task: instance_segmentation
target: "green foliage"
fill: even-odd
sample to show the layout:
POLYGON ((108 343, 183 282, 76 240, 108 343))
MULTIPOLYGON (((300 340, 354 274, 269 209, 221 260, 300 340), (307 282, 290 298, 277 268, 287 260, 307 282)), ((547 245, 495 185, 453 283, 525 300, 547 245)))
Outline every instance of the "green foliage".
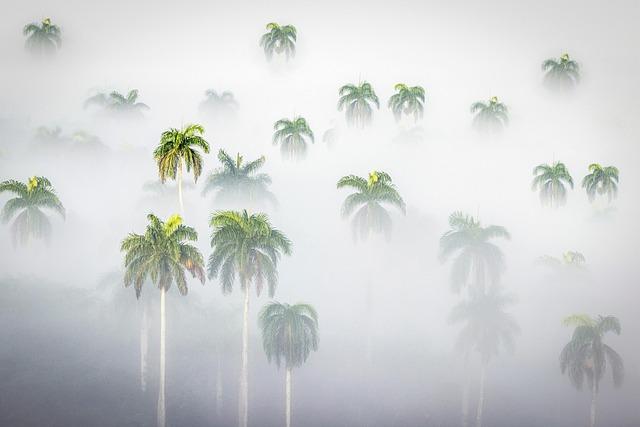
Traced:
POLYGON ((254 282, 258 296, 266 282, 270 296, 274 295, 278 279, 277 266, 282 254, 291 255, 291 243, 287 237, 277 229, 272 227, 266 214, 249 214, 245 210, 241 212, 233 211, 222 211, 214 213, 211 218, 210 224, 212 228, 211 245, 213 251, 209 258, 208 269, 209 278, 220 278, 223 293, 230 293, 237 276, 243 291, 254 282))
POLYGON ((297 29, 292 25, 281 26, 276 23, 270 23, 265 26, 268 32, 263 35, 260 40, 260 45, 264 50, 266 58, 270 61, 275 53, 280 54, 284 53, 287 60, 296 55, 295 44, 297 40, 297 29))
POLYGON ((537 264, 545 266, 557 271, 576 269, 584 269, 586 259, 582 253, 575 251, 568 251, 563 254, 561 259, 546 255, 539 258, 536 262, 537 264))
POLYGON ((40 24, 36 23, 31 23, 26 25, 23 30, 23 33, 27 38, 25 45, 26 49, 36 54, 51 54, 61 47, 61 31, 59 27, 51 22, 50 18, 44 18, 40 24))
POLYGON ((532 184, 532 191, 539 190, 540 200, 543 206, 558 207, 565 205, 567 196, 566 193, 565 183, 569 185, 572 189, 574 185, 573 180, 569 172, 564 163, 556 162, 551 165, 545 164, 541 164, 535 167, 533 171, 534 178, 532 184))
POLYGON ((593 202, 597 195, 606 196, 609 203, 615 198, 617 197, 619 177, 619 170, 613 166, 602 167, 601 165, 595 163, 590 165, 588 169, 590 173, 583 178, 582 185, 586 192, 590 201, 593 202))
POLYGON ((339 91, 338 111, 345 109, 346 119, 348 125, 362 128, 371 123, 373 110, 370 104, 374 104, 379 110, 379 100, 371 84, 365 81, 358 85, 348 84, 341 87, 339 91))
POLYGON ((165 223, 156 216, 150 213, 147 217, 149 223, 144 234, 131 233, 122 241, 121 251, 125 253, 124 265, 125 269, 124 284, 127 288, 133 284, 136 292, 136 297, 140 297, 143 283, 148 279, 160 289, 169 290, 174 281, 181 294, 186 295, 188 291, 186 276, 186 272, 190 273, 192 277, 197 278, 204 284, 205 279, 203 256, 196 247, 188 243, 197 241, 197 232, 191 227, 184 225, 179 215, 174 215, 168 218, 165 223))
POLYGON ((619 320, 612 316, 599 316, 595 318, 582 314, 568 316, 564 321, 564 325, 575 327, 571 340, 564 347, 560 355, 560 364, 562 373, 568 375, 570 381, 577 389, 581 389, 586 379, 590 389, 598 391, 600 382, 606 372, 607 364, 610 366, 614 383, 617 387, 621 385, 624 377, 624 364, 621 356, 603 341, 605 334, 612 332, 620 336, 621 328, 619 320))
POLYGON ((354 213, 351 223, 354 239, 366 240, 372 232, 377 233, 383 233, 388 240, 392 227, 392 220, 384 205, 391 205, 406 213, 406 206, 388 174, 382 171, 372 171, 367 179, 353 175, 344 176, 337 183, 337 189, 348 187, 356 191, 346 198, 342 207, 342 215, 345 219, 354 213))
POLYGON ((231 158, 222 148, 218 153, 218 159, 223 166, 217 169, 208 177, 202 194, 205 195, 212 191, 217 191, 215 198, 216 202, 226 203, 233 202, 250 203, 254 201, 259 203, 267 201, 273 204, 277 204, 275 196, 267 188, 272 182, 269 175, 264 173, 257 173, 258 170, 263 167, 266 160, 264 156, 247 163, 244 162, 244 158, 238 153, 235 159, 231 158))
POLYGON ((186 168, 186 171, 190 173, 193 168, 194 179, 196 182, 202 171, 202 158, 197 148, 201 148, 204 153, 209 153, 209 144, 202 136, 204 129, 201 125, 195 124, 190 124, 180 129, 172 128, 162 133, 160 142, 153 154, 158 166, 158 171, 161 181, 165 182, 167 178, 176 179, 179 170, 182 171, 183 164, 186 168))
POLYGON ((466 300, 454 307, 448 320, 452 323, 465 323, 458 337, 457 350, 466 355, 473 351, 477 351, 485 364, 489 362, 492 357, 497 356, 502 348, 512 350, 514 346, 514 337, 519 332, 519 328, 514 318, 504 310, 514 302, 513 297, 504 293, 497 287, 493 287, 488 293, 480 292, 474 292, 466 300))
POLYGON ((99 93, 86 100, 84 106, 85 108, 94 105, 104 108, 107 112, 119 113, 131 115, 140 115, 142 110, 146 110, 150 108, 145 104, 141 102, 137 102, 139 95, 138 89, 134 89, 129 91, 126 96, 116 91, 114 91, 109 94, 99 93))
POLYGON ((563 90, 570 89, 576 86, 580 79, 580 68, 578 63, 570 59, 568 54, 564 53, 557 61, 555 58, 546 59, 542 64, 542 69, 545 73, 544 80, 546 85, 552 89, 563 90))
POLYGON ((455 211, 449 218, 450 229, 440 239, 440 261, 445 261, 456 253, 451 272, 451 284, 454 291, 458 292, 464 287, 473 285, 475 290, 483 291, 488 277, 490 284, 494 285, 498 283, 501 275, 505 268, 504 257, 501 249, 491 241, 497 238, 509 239, 510 235, 503 226, 491 225, 482 228, 481 223, 471 216, 455 211))
POLYGON ((416 86, 410 87, 404 84, 400 83, 395 85, 396 94, 391 96, 388 102, 388 106, 392 111, 397 122, 401 120, 402 114, 408 115, 413 115, 414 119, 416 122, 423 117, 425 97, 425 90, 420 86, 416 86))
POLYGON ((471 113, 475 114, 473 121, 474 127, 478 130, 492 133, 502 131, 507 126, 509 121, 508 114, 508 108, 504 104, 499 102, 497 97, 493 96, 487 103, 483 102, 477 102, 471 105, 471 113))
POLYGON ((314 135, 306 120, 302 117, 293 117, 293 120, 285 119, 278 120, 274 125, 273 145, 280 145, 281 154, 286 158, 300 160, 306 156, 308 140, 314 144, 314 135))
POLYGON ((318 347, 318 316, 314 308, 307 304, 300 304, 290 305, 285 303, 273 302, 265 306, 260 313, 259 318, 260 326, 262 331, 263 347, 269 361, 274 360, 279 368, 283 362, 286 368, 293 368, 301 366, 307 359, 311 351, 316 351, 318 347))
POLYGON ((0 215, 1 220, 5 224, 14 219, 11 228, 11 232, 14 246, 18 243, 25 245, 32 238, 49 240, 51 233, 51 224, 43 209, 53 210, 65 219, 65 209, 56 194, 48 178, 33 176, 25 183, 15 180, 8 180, 0 183, 0 193, 4 192, 13 193, 16 197, 10 199, 6 202, 0 215))

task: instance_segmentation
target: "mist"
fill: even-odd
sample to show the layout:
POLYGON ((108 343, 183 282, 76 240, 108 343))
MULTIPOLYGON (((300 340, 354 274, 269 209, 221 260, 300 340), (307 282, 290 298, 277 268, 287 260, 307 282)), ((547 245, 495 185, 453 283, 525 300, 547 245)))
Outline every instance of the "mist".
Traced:
MULTIPOLYGON (((640 426, 640 324, 636 247, 640 236, 639 105, 638 3, 625 0, 604 3, 571 1, 353 1, 199 2, 7 0, 0 18, 0 181, 48 177, 66 212, 65 219, 45 209, 52 226, 50 239, 14 245, 10 220, 0 226, 0 426, 156 426, 159 381, 160 293, 157 285, 145 281, 140 298, 124 282, 123 240, 131 233, 144 234, 149 212, 164 221, 176 213, 199 234, 195 245, 206 262, 211 254, 212 214, 227 209, 262 213, 292 242, 292 254, 279 259, 275 296, 251 287, 248 320, 248 424, 257 427, 285 426, 285 368, 270 363, 263 349, 259 312, 271 301, 312 304, 318 314, 318 347, 292 374, 292 426, 461 427, 464 386, 468 384, 469 426, 476 426, 482 362, 475 349, 466 355, 458 345, 462 324, 450 321, 455 306, 472 298, 470 286, 455 293, 450 282, 455 255, 442 260, 440 243, 454 211, 470 215, 483 226, 500 225, 511 238, 490 240, 502 251, 505 268, 495 285, 513 300, 505 309, 517 325, 512 349, 502 348, 486 363, 482 425, 489 427, 573 427, 590 425, 591 390, 587 384, 579 391, 561 371, 560 354, 575 330, 562 321, 572 314, 616 316, 622 333, 607 333, 603 340, 624 359, 624 382, 617 388, 608 365, 597 393, 597 426, 626 427, 640 426), (341 216, 341 206, 352 190, 335 186, 343 175, 369 176, 372 171, 386 171, 406 205, 406 213, 386 204, 393 225, 388 239, 376 232, 366 240, 354 239, 350 218, 341 216), (184 174, 182 213, 174 180, 160 184, 154 152, 165 130, 201 123, 211 151, 203 154, 202 173, 196 183, 192 172, 184 174), (214 190, 202 195, 210 174, 219 167, 218 150, 247 161, 266 158, 259 172, 269 174, 276 203, 216 198, 214 190), (575 181, 560 209, 544 207, 531 185, 535 166, 562 161, 575 181), (337 105, 341 86, 369 81, 381 101, 365 129, 349 126, 337 105), (272 140, 276 120, 304 116, 316 136, 301 160, 287 160, 272 140), (556 94, 544 86, 541 62, 568 52, 580 65, 580 81, 572 91, 556 94), (22 27, 49 17, 61 29, 62 45, 52 56, 38 57, 26 51, 22 27), (495 96, 509 108, 509 123, 501 133, 486 135, 474 129, 470 105, 495 96), (280 54, 268 62, 259 43, 268 22, 296 25, 296 55, 288 61, 280 54), (617 198, 598 197, 591 203, 580 183, 593 162, 620 170, 617 198), (400 82, 425 89, 424 117, 396 120, 386 104, 400 82), (111 114, 100 106, 84 107, 88 98, 115 90, 125 95, 133 89, 147 108, 134 115, 111 114), (238 106, 225 115, 201 107, 209 89, 232 92, 238 106), (577 270, 540 265, 540 256, 563 257, 569 250, 581 253, 586 262, 577 270), (141 390, 141 318, 147 312, 146 385, 141 390), (330 144, 322 136, 331 128, 336 136, 330 144)), ((207 278, 204 284, 188 275, 188 295, 180 295, 175 282, 166 293, 166 424, 170 426, 237 426, 244 298, 238 281, 230 293, 222 293, 220 277, 207 278)), ((0 191, 2 207, 13 195, 0 191)))

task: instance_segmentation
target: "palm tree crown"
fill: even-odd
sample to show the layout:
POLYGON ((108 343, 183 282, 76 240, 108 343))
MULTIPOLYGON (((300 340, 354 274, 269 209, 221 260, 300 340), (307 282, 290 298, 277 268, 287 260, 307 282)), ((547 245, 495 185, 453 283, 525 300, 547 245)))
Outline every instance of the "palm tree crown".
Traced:
POLYGON ((582 187, 586 190, 589 200, 593 201, 597 195, 606 195, 609 202, 610 202, 617 196, 619 177, 619 170, 613 166, 602 167, 601 165, 595 163, 590 165, 588 169, 590 173, 583 178, 582 187))
POLYGON ((425 97, 425 90, 420 86, 416 86, 410 87, 404 84, 400 83, 394 87, 397 93, 391 96, 388 102, 388 106, 392 111, 397 122, 400 121, 402 114, 409 115, 413 115, 414 119, 416 122, 423 117, 425 97))
POLYGON ((481 291, 485 289, 486 279, 490 279, 490 284, 497 284, 501 274, 505 268, 504 257, 501 249, 491 241, 496 238, 510 239, 510 235, 504 227, 495 225, 482 227, 480 222, 468 215, 455 211, 449 218, 450 229, 440 239, 440 258, 443 262, 457 252, 457 255, 453 263, 451 273, 451 284, 455 292, 459 292, 463 287, 472 284, 481 291))
POLYGON ((306 156, 308 140, 312 143, 315 141, 313 132, 304 118, 298 116, 291 120, 285 119, 278 120, 274 125, 273 144, 280 145, 281 153, 285 158, 294 159, 301 159, 306 156))
POLYGON ((506 105, 498 101, 498 97, 493 96, 487 103, 483 102, 475 102, 471 107, 471 113, 476 114, 473 121, 474 126, 479 130, 491 132, 497 132, 502 130, 509 122, 508 115, 508 109, 506 105))
POLYGON ((218 153, 218 159, 223 166, 215 170, 207 179, 203 192, 203 196, 212 191, 217 191, 216 197, 216 201, 223 202, 235 202, 240 201, 244 203, 255 201, 259 202, 266 201, 276 204, 275 196, 267 189, 271 182, 270 175, 256 172, 263 167, 266 160, 264 156, 250 162, 244 162, 244 158, 238 153, 235 159, 228 155, 222 148, 218 153))
POLYGON ((145 110, 149 109, 148 105, 138 101, 139 93, 137 89, 132 89, 125 95, 113 90, 110 94, 100 93, 91 97, 85 101, 85 109, 93 104, 104 108, 108 111, 116 113, 133 113, 140 114, 141 110, 145 110))
POLYGON ((572 189, 574 185, 573 180, 569 172, 564 163, 556 162, 551 165, 545 164, 541 164, 535 167, 533 171, 534 178, 532 184, 532 191, 540 190, 540 200, 543 206, 559 207, 565 205, 567 196, 566 193, 565 183, 569 185, 572 189))
POLYGON ((272 59, 274 53, 280 54, 284 53, 287 60, 296 55, 295 44, 297 40, 297 29, 292 25, 279 26, 281 25, 272 22, 266 25, 268 32, 263 35, 260 40, 260 46, 263 47, 265 54, 268 60, 272 59))
POLYGON ((347 123, 351 126, 356 126, 362 128, 371 122, 373 109, 370 104, 374 104, 379 110, 379 99, 370 83, 365 81, 358 85, 348 84, 341 87, 339 91, 338 111, 345 109, 347 123))
POLYGON ((356 190, 345 199, 342 208, 342 217, 347 218, 357 209, 352 221, 352 227, 355 238, 367 239, 371 232, 382 233, 389 239, 392 223, 391 218, 384 205, 386 204, 397 207, 402 213, 406 213, 406 205, 388 174, 382 171, 372 171, 367 179, 353 175, 344 176, 337 183, 337 189, 347 187, 356 190))
POLYGON ((314 308, 307 304, 300 304, 290 305, 285 303, 273 302, 263 308, 259 316, 260 325, 262 330, 263 347, 269 361, 275 360, 278 367, 283 363, 288 368, 299 367, 306 361, 311 351, 316 351, 318 347, 318 317, 314 308))
POLYGON ((163 182, 168 178, 175 179, 183 164, 189 173, 193 168, 194 179, 196 182, 202 171, 202 157, 197 148, 201 148, 204 153, 209 153, 209 144, 202 136, 204 129, 201 125, 195 124, 190 124, 180 129, 172 128, 162 133, 161 139, 158 146, 154 151, 154 157, 158 165, 158 170, 160 178, 163 182))
POLYGON ((59 27, 51 22, 50 18, 46 18, 42 20, 41 24, 35 23, 31 23, 26 25, 23 30, 23 34, 28 37, 25 44, 26 48, 33 52, 42 54, 55 52, 55 50, 60 48, 61 44, 61 31, 59 27))
POLYGON ((575 251, 568 251, 563 253, 561 259, 551 256, 545 255, 537 259, 537 263, 551 268, 556 270, 570 268, 574 268, 583 269, 585 265, 586 261, 585 257, 582 253, 575 251))
POLYGON ((570 59, 569 55, 565 53, 557 60, 553 58, 546 59, 542 64, 542 69, 545 73, 545 81, 550 87, 560 89, 573 87, 580 81, 580 69, 579 64, 575 61, 570 59))
POLYGON ((203 266, 204 262, 203 257, 196 247, 188 243, 197 241, 197 232, 191 227, 184 225, 179 215, 172 215, 165 223, 156 216, 150 213, 147 217, 149 223, 144 234, 131 233, 123 241, 121 245, 121 251, 125 253, 125 269, 124 284, 128 287, 133 283, 138 299, 141 293, 142 286, 147 278, 161 289, 167 291, 171 286, 175 282, 181 294, 186 295, 188 291, 186 276, 185 272, 189 272, 193 277, 198 279, 204 284, 205 279, 203 266))
POLYGON ((205 93, 205 100, 200 105, 201 110, 208 110, 215 113, 229 113, 235 111, 238 105, 233 93, 229 91, 224 91, 220 93, 212 89, 208 89, 205 93))
POLYGON ((26 244, 30 237, 49 239, 51 232, 51 223, 42 209, 51 209, 65 219, 65 209, 56 194, 48 178, 33 176, 25 183, 15 180, 8 180, 0 183, 0 193, 5 192, 13 193, 16 197, 8 200, 5 204, 0 216, 4 224, 8 223, 15 215, 15 219, 11 227, 11 231, 14 246, 18 241, 22 244, 26 244))
POLYGON ((282 254, 291 255, 291 242, 281 231, 272 227, 266 214, 248 214, 246 210, 241 212, 233 211, 223 211, 214 213, 210 222, 212 229, 211 246, 214 250, 209 258, 208 273, 210 278, 219 277, 223 293, 230 293, 237 276, 244 291, 253 282, 256 286, 256 291, 259 296, 266 281, 270 297, 274 295, 278 277, 277 270, 277 265, 282 254))

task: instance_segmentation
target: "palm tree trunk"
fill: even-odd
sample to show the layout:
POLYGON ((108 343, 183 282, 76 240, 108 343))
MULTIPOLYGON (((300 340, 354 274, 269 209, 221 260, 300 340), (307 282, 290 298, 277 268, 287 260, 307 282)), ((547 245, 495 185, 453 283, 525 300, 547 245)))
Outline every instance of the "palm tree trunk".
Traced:
POLYGON ((182 159, 180 159, 178 164, 177 179, 178 193, 180 212, 181 215, 184 216, 183 195, 182 194, 182 159))
POLYGON ((148 346, 148 321, 147 317, 148 305, 146 301, 143 301, 143 310, 141 322, 140 337, 140 384, 142 392, 146 391, 147 364, 148 346))
POLYGON ((462 427, 469 427, 469 394, 470 384, 469 365, 468 356, 469 355, 465 356, 463 372, 464 378, 463 378, 462 401, 462 427))
POLYGON ((244 289, 245 294, 244 297, 243 322, 242 339, 242 355, 239 394, 239 427, 247 427, 248 423, 248 322, 249 300, 249 286, 245 284, 244 289))
POLYGON ((157 411, 157 427, 166 427, 165 395, 165 357, 166 329, 165 306, 165 299, 166 291, 164 287, 161 289, 160 316, 160 376, 159 393, 157 411))
POLYGON ((596 423, 596 408, 597 388, 597 384, 595 380, 593 381, 592 390, 592 395, 590 411, 590 427, 595 427, 596 423))
POLYGON ((482 362, 480 373, 480 385, 478 403, 476 418, 476 427, 482 427, 482 420, 484 403, 485 395, 485 386, 486 368, 486 364, 482 362))
POLYGON ((286 373, 286 427, 291 427, 291 368, 287 366, 286 373))
POLYGON ((218 345, 217 352, 216 382, 216 418, 219 422, 221 416, 223 400, 223 394, 222 371, 222 357, 220 349, 220 345, 218 345))

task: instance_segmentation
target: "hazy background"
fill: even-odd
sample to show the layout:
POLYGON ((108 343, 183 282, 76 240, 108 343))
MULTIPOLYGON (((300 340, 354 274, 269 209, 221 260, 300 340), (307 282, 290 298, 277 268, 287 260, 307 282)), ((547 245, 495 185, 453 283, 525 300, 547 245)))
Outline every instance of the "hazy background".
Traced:
MULTIPOLYGON (((245 2, 7 1, 0 18, 0 180, 47 175, 68 212, 65 223, 55 217, 52 244, 13 249, 7 225, 0 227, 0 424, 14 426, 153 425, 157 392, 157 322, 152 320, 149 388, 145 395, 138 392, 139 305, 132 290, 105 276, 121 267, 120 241, 127 233, 143 231, 148 211, 165 217, 177 211, 177 196, 156 199, 142 190, 143 183, 157 178, 152 152, 163 130, 192 122, 203 123, 213 152, 205 157, 204 176, 219 165, 214 155, 221 148, 250 160, 264 154, 280 207, 267 210, 274 224, 294 241, 294 254, 281 262, 277 301, 313 303, 320 315, 320 348, 294 375, 294 424, 300 426, 458 426, 462 362, 453 349, 458 327, 447 324, 448 311, 460 300, 448 286, 449 265, 437 262, 438 239, 447 229, 447 217, 455 209, 478 215, 484 224, 499 224, 511 231, 512 241, 500 243, 509 266, 502 282, 519 302, 512 309, 521 329, 514 354, 503 354, 491 363, 487 377, 486 427, 573 427, 587 424, 589 393, 578 393, 560 373, 558 355, 572 332, 560 320, 573 312, 618 316, 624 333, 606 339, 625 359, 625 385, 617 390, 605 379, 599 403, 600 426, 618 427, 640 426, 640 317, 638 313, 639 169, 638 3, 634 1, 336 2, 245 2), (340 218, 340 205, 348 192, 334 189, 343 174, 365 175, 373 169, 388 171, 408 205, 406 218, 395 212, 392 242, 353 243, 348 223, 340 218), (620 192, 613 215, 600 220, 579 185, 569 195, 567 206, 557 211, 543 210, 530 185, 534 165, 563 160, 578 184, 591 162, 620 167, 620 192), (397 82, 423 86, 427 91, 422 143, 393 141, 404 125, 397 126, 385 105, 397 82), (348 130, 336 108, 338 87, 362 79, 371 82, 382 102, 369 130, 348 130), (96 91, 139 89, 141 101, 152 107, 141 121, 115 121, 83 109, 84 100, 96 91), (274 121, 303 114, 317 135, 303 163, 284 162, 270 140, 274 121), (583 82, 571 97, 551 96, 542 88, 540 62, 566 52, 582 65, 583 82), (83 129, 98 136, 110 150, 99 154, 41 150, 32 142, 37 127, 60 127, 66 136, 83 129), (511 109, 511 127, 498 139, 478 138, 471 129, 470 103, 496 95, 511 109), (63 47, 51 62, 32 60, 24 51, 23 25, 49 16, 63 31, 63 47), (267 64, 257 42, 267 22, 293 23, 298 29, 297 57, 292 62, 267 64), (586 255, 589 274, 562 281, 532 264, 542 254, 558 256, 570 249, 586 255), (198 107, 207 88, 232 91, 240 104, 237 119, 221 122, 199 114, 198 107), (366 332, 365 288, 373 280, 373 357, 370 366, 363 361, 366 332), (331 150, 321 140, 322 132, 336 124, 342 136, 331 150)), ((186 298, 172 290, 168 303, 167 416, 173 426, 234 425, 240 352, 240 295, 222 296, 216 280, 203 286, 193 282, 186 298), (214 417, 216 334, 229 337, 224 348, 224 417, 214 417)), ((257 329, 256 314, 269 298, 252 299, 250 350, 250 424, 262 427, 283 425, 284 373, 266 362, 257 329)), ((208 218, 219 206, 200 195, 201 183, 185 193, 185 221, 200 232, 198 245, 206 258, 210 254, 208 218)), ((143 290, 156 312, 156 288, 143 290)))

